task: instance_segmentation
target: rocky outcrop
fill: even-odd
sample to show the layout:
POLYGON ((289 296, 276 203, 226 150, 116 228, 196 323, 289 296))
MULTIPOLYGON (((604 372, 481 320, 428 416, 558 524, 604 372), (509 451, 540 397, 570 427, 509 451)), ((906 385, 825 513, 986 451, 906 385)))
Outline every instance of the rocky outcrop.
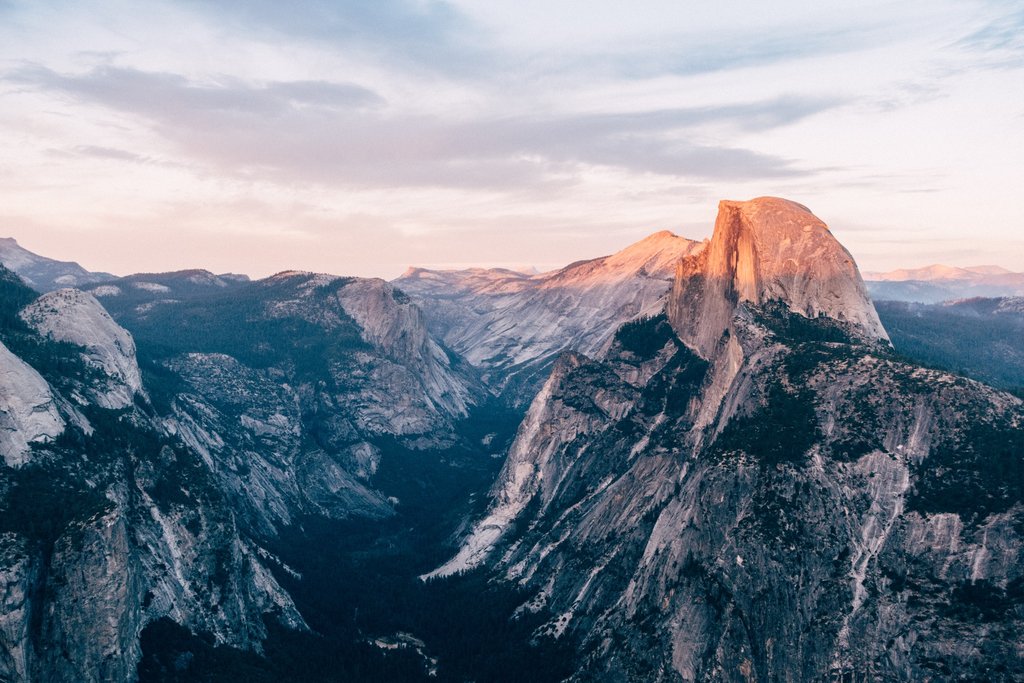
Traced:
MULTIPOLYGON (((272 561, 251 530, 238 524, 235 505, 199 451, 161 433, 165 428, 147 403, 125 402, 141 385, 131 340, 87 294, 64 290, 37 299, 18 316, 0 319, 0 334, 41 367, 37 370, 0 343, 0 397, 4 427, 0 444, 6 467, 0 467, 0 614, 0 679, 16 681, 133 681, 140 654, 139 633, 149 621, 168 616, 197 632, 209 633, 217 643, 257 649, 266 634, 265 615, 295 629, 307 627, 271 571, 272 561), (75 395, 63 396, 67 386, 75 395)), ((30 300, 35 296, 9 280, 7 293, 15 300, 30 300)))
POLYGON ((526 588, 535 595, 522 610, 546 610, 555 616, 537 635, 572 639, 584 659, 575 681, 938 680, 951 676, 1008 681, 1024 676, 1024 662, 1013 635, 1024 626, 1023 462, 1024 405, 1016 398, 963 378, 919 368, 893 357, 849 255, 805 209, 779 199, 725 204, 707 252, 682 264, 664 316, 621 327, 604 359, 566 358, 532 406, 492 495, 492 505, 442 575, 485 563, 497 576, 526 588))
POLYGON ((33 591, 37 578, 38 567, 26 540, 13 533, 5 533, 0 538, 0 679, 8 681, 29 681, 31 654, 33 591))
POLYGON ((359 477, 352 473, 368 475, 375 465, 365 461, 364 448, 371 447, 362 440, 350 416, 339 410, 327 395, 275 381, 227 355, 190 353, 168 360, 166 366, 185 382, 174 401, 172 416, 164 420, 164 428, 194 449, 216 472, 239 514, 255 529, 267 535, 293 523, 302 514, 323 514, 329 517, 383 517, 392 513, 390 504, 381 495, 367 488, 367 476, 359 477))
POLYGON ((143 624, 141 604, 145 582, 134 559, 129 531, 122 516, 113 511, 89 521, 80 528, 61 536, 55 544, 46 564, 46 600, 34 608, 42 612, 40 631, 36 636, 38 660, 35 665, 38 680, 71 680, 95 683, 133 680, 140 653, 138 636, 143 624))
MULTIPOLYGON (((175 386, 165 429, 186 442, 205 458, 233 495, 248 524, 269 535, 310 513, 338 519, 350 517, 380 518, 393 514, 392 504, 368 484, 382 459, 379 441, 397 438, 405 446, 419 451, 450 445, 457 437, 454 426, 488 395, 471 369, 439 345, 427 330, 420 309, 386 282, 298 272, 287 272, 223 293, 219 304, 227 317, 248 306, 256 308, 243 321, 204 316, 195 325, 198 346, 219 346, 226 352, 202 353, 191 351, 191 341, 170 340, 172 352, 160 364, 182 382, 175 386)), ((137 317, 126 311, 123 320, 146 335, 163 333, 164 322, 189 313, 188 302, 166 304, 137 317)))
POLYGON ((14 680, 128 681, 135 677, 143 628, 167 618, 214 644, 259 651, 268 633, 268 620, 296 630, 309 629, 278 577, 299 575, 267 548, 288 543, 281 534, 302 535, 302 524, 312 517, 377 519, 393 515, 396 502, 373 489, 372 480, 387 450, 427 451, 456 443, 456 425, 489 396, 473 370, 429 335, 420 309, 386 282, 291 272, 253 283, 197 271, 126 278, 95 288, 136 336, 119 326, 92 294, 66 288, 39 296, 0 268, 7 304, 0 311, 0 362, 0 446, 6 467, 0 467, 0 586, 4 608, 0 626, 0 678, 14 680), (136 355, 136 337, 145 348, 146 383, 136 355))
POLYGON ((83 359, 98 371, 97 380, 88 387, 89 399, 101 407, 111 409, 120 409, 132 405, 136 395, 143 394, 142 379, 136 356, 136 348, 132 336, 115 322, 99 302, 91 295, 75 289, 62 289, 42 295, 20 313, 21 318, 38 333, 60 342, 66 342, 83 348, 83 359))
POLYGON ((0 341, 0 454, 8 467, 19 467, 31 459, 32 445, 51 441, 63 432, 65 424, 57 409, 54 396, 49 386, 39 373, 11 352, 0 341))
MULTIPOLYGON (((431 403, 450 416, 466 416, 471 407, 482 399, 480 390, 465 380, 453 366, 453 360, 430 335, 421 309, 395 290, 393 286, 381 280, 368 279, 351 281, 337 291, 337 297, 346 313, 359 325, 363 339, 381 352, 384 357, 405 369, 411 380, 419 384, 431 403)), ((402 392, 396 392, 391 399, 399 397, 402 392)))

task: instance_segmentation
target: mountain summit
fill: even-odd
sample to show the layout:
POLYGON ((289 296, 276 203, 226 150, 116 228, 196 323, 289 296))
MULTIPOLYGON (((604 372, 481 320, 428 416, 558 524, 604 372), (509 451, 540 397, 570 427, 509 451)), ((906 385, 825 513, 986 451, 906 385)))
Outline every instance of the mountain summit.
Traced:
POLYGON ((13 238, 0 238, 0 264, 16 273, 30 286, 39 291, 49 291, 67 287, 76 287, 113 279, 113 274, 98 272, 90 272, 77 263, 60 261, 41 256, 25 249, 13 238))
POLYGON ((705 358, 709 358, 724 332, 729 330, 738 305, 743 302, 758 306, 778 301, 792 312, 809 318, 826 317, 841 323, 849 332, 862 340, 889 340, 869 299, 862 279, 851 255, 834 237, 827 226, 804 206, 785 199, 762 197, 748 201, 721 201, 712 241, 705 250, 680 262, 668 310, 669 317, 679 337, 705 358))
POLYGON ((611 255, 573 263, 558 270, 532 275, 501 269, 474 269, 454 271, 409 270, 395 283, 424 309, 432 332, 484 373, 485 380, 500 392, 528 401, 538 390, 556 357, 568 348, 587 354, 600 354, 607 347, 618 326, 634 318, 659 312, 671 287, 679 259, 699 252, 705 244, 661 230, 611 255))

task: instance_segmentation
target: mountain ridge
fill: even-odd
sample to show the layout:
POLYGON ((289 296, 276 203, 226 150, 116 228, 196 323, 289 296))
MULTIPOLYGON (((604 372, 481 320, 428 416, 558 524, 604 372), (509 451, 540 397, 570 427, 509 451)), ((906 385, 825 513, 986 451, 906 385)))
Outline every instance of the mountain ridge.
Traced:
MULTIPOLYGON (((407 272, 406 283, 287 270, 255 282, 199 271, 136 275, 39 296, 0 271, 0 357, 0 445, 8 467, 0 469, 0 579, 6 586, 0 676, 84 680, 207 676, 228 662, 299 679, 302 672, 404 671, 413 680, 484 680, 522 670, 508 658, 454 669, 491 651, 538 665, 575 651, 575 666, 532 673, 581 681, 941 679, 950 671, 987 680, 1024 675, 1024 661, 1012 646, 1024 623, 1024 467, 1024 402, 979 383, 919 365, 895 355, 851 256, 805 205, 764 196, 747 202, 723 201, 712 238, 699 244, 662 230, 610 256, 539 274, 484 269, 407 272), (440 334, 466 335, 479 361, 475 367, 440 334), (529 403, 513 440, 509 434, 515 401, 529 403), (441 540, 454 532, 463 540, 445 562, 441 540), (477 619, 497 593, 505 611, 477 619), (515 633, 522 649, 487 642, 515 633)), ((944 307, 969 321, 988 316, 1014 324, 1022 309, 1017 299, 964 301, 944 307)))
POLYGON ((1014 272, 1000 266, 991 265, 958 267, 935 264, 919 268, 901 269, 885 272, 873 272, 864 274, 868 289, 874 299, 923 303, 929 304, 975 297, 1000 297, 1024 295, 1024 273, 1014 272))
POLYGON ((113 279, 115 276, 108 273, 88 271, 76 262, 65 262, 41 256, 24 248, 13 238, 0 238, 0 263, 23 278, 33 288, 44 291, 49 291, 66 287, 73 287, 113 279))
POLYGON ((617 326, 628 320, 657 311, 670 288, 676 262, 683 256, 703 249, 703 243, 690 240, 661 230, 609 256, 575 262, 562 268, 531 276, 502 269, 477 269, 458 271, 431 271, 417 268, 393 282, 417 301, 426 312, 431 330, 482 372, 485 379, 497 392, 510 394, 517 403, 526 404, 542 383, 556 356, 566 348, 594 354, 608 344, 617 326))
POLYGON ((873 271, 864 273, 864 278, 868 280, 889 282, 913 280, 918 281, 945 280, 952 280, 959 279, 964 280, 981 279, 993 276, 1019 276, 1024 274, 996 265, 960 266, 952 266, 938 263, 916 268, 902 268, 889 271, 873 271))

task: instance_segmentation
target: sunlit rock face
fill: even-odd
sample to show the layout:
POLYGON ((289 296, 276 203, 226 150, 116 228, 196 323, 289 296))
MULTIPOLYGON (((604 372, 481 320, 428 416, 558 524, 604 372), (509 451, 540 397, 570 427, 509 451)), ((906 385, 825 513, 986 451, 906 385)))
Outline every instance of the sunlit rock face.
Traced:
POLYGON ((916 367, 893 356, 850 256, 805 208, 782 199, 723 204, 713 239, 703 254, 683 261, 666 307, 669 314, 619 327, 604 358, 565 355, 531 406, 483 517, 470 529, 457 555, 434 574, 449 574, 480 566, 535 593, 523 610, 546 608, 556 615, 541 633, 574 641, 584 657, 576 681, 777 681, 830 679, 941 680, 952 675, 1009 681, 1024 676, 1024 657, 1016 637, 1024 626, 1024 407, 1018 398, 950 374, 916 367))
POLYGON ((745 202, 725 201, 720 203, 713 237, 707 249, 679 263, 668 315, 680 338, 704 357, 710 357, 724 332, 730 328, 737 307, 741 302, 758 306, 772 301, 783 302, 790 311, 809 318, 828 317, 845 324, 851 333, 865 340, 889 340, 870 301, 852 256, 833 236, 826 225, 804 206, 784 199, 765 197, 745 202))
POLYGON ((412 268, 394 283, 423 307, 429 328, 448 345, 480 370, 489 385, 511 397, 516 402, 526 404, 540 388, 554 360, 562 351, 571 350, 597 356, 607 348, 617 327, 628 320, 662 310, 680 258, 699 252, 704 245, 662 230, 610 256, 578 262, 549 273, 529 274, 500 269, 473 269, 461 271, 435 271, 412 268))

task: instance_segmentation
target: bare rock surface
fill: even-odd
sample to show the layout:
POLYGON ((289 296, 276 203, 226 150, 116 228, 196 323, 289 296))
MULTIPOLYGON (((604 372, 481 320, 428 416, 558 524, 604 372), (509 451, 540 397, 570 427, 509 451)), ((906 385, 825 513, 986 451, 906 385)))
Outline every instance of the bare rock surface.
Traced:
POLYGON ((492 387, 515 394, 520 402, 527 403, 541 386, 552 363, 559 353, 568 350, 599 356, 608 345, 615 329, 627 320, 661 311, 679 259, 702 250, 703 244, 661 230, 611 256, 571 264, 559 270, 533 275, 501 269, 474 269, 459 271, 436 271, 412 268, 394 283, 424 308, 430 329, 448 345, 481 370, 492 387))
POLYGON ((143 393, 142 379, 136 356, 136 348, 132 336, 115 322, 99 302, 90 294, 74 289, 60 289, 41 296, 21 312, 22 319, 40 334, 61 342, 67 342, 84 348, 85 361, 100 370, 105 381, 100 385, 92 388, 91 399, 104 408, 119 409, 131 405, 136 395, 143 393))

